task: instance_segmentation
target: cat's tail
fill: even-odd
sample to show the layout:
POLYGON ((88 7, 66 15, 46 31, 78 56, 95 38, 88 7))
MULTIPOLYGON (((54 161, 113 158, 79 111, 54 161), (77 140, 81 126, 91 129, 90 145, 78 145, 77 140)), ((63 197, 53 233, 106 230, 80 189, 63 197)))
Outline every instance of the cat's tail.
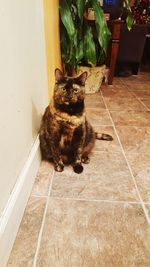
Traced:
POLYGON ((100 140, 111 141, 113 140, 113 137, 112 136, 108 134, 100 133, 95 132, 95 135, 96 139, 100 140))

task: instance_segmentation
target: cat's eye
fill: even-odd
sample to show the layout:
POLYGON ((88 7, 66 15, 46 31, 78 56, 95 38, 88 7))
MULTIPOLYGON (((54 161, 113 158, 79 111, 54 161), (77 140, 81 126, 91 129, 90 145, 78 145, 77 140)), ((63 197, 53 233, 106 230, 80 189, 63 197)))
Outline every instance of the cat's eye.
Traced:
POLYGON ((81 90, 78 88, 74 88, 74 92, 77 93, 81 90))
POLYGON ((79 85, 75 84, 73 84, 73 87, 72 85, 74 93, 79 93, 81 89, 79 85))
POLYGON ((66 88, 64 86, 62 89, 63 92, 66 92, 66 88))

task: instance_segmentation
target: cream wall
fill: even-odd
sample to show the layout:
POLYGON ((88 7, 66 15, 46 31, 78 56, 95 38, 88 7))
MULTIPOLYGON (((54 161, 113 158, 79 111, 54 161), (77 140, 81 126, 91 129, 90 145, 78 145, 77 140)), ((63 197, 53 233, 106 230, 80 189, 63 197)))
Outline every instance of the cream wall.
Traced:
POLYGON ((5 206, 11 192, 17 180, 17 177, 21 170, 27 158, 38 132, 41 116, 45 107, 48 102, 48 93, 47 78, 45 56, 44 20, 43 11, 43 0, 1 0, 0 11, 0 214, 5 206))
POLYGON ((47 70, 49 89, 49 97, 51 98, 53 91, 54 84, 55 80, 54 75, 54 71, 57 67, 61 68, 60 48, 59 33, 59 0, 44 0, 44 8, 45 20, 44 18, 45 24, 45 33, 46 45, 47 65, 47 70))

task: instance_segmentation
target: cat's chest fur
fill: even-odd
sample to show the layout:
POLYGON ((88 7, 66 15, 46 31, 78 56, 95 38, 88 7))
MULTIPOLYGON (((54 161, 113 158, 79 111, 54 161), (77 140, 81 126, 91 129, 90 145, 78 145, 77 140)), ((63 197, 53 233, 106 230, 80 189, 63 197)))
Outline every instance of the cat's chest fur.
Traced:
POLYGON ((60 142, 59 142, 61 149, 63 149, 69 147, 71 143, 75 132, 78 127, 83 127, 84 129, 85 121, 85 113, 84 113, 80 116, 70 115, 64 112, 59 112, 57 111, 53 108, 49 109, 52 111, 53 115, 53 119, 57 122, 58 128, 60 132, 60 142))
POLYGON ((64 112, 53 111, 55 112, 53 113, 56 120, 58 124, 62 126, 63 127, 67 128, 71 130, 71 129, 73 130, 82 124, 86 123, 85 122, 85 113, 84 113, 80 116, 70 115, 64 112))

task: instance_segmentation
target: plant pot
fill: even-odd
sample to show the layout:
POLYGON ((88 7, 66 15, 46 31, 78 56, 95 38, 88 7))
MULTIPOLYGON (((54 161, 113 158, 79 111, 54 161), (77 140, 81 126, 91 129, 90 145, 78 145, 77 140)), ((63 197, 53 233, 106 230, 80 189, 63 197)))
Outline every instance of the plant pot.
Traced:
POLYGON ((98 92, 99 92, 104 76, 105 78, 106 70, 106 65, 101 65, 103 66, 94 67, 78 66, 78 67, 77 71, 79 75, 80 74, 87 70, 88 76, 88 77, 85 84, 85 93, 88 94, 92 94, 98 92))

